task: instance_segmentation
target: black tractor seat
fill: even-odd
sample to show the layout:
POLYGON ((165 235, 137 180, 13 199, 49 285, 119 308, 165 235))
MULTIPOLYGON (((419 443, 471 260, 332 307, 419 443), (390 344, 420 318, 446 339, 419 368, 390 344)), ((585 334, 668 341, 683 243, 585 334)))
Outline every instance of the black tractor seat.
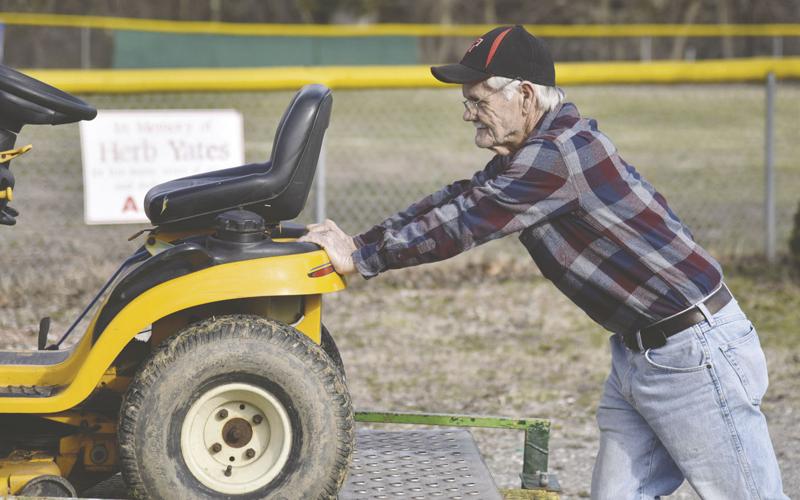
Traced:
POLYGON ((184 177, 155 186, 145 196, 145 211, 152 224, 168 230, 182 230, 213 226, 214 216, 229 210, 239 208, 260 214, 268 224, 296 218, 304 207, 315 172, 324 134, 329 123, 332 106, 332 93, 326 86, 314 84, 301 88, 288 106, 277 128, 270 160, 264 163, 256 163, 184 177))

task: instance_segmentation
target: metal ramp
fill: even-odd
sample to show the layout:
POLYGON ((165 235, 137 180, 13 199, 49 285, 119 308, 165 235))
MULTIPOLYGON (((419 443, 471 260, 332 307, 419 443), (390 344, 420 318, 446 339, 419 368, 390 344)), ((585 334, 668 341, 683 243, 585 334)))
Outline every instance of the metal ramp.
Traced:
MULTIPOLYGON (((367 429, 357 429, 356 448, 348 478, 339 496, 340 500, 420 499, 441 498, 452 499, 503 500, 488 469, 485 464, 470 433, 465 429, 433 429, 390 431, 367 429)), ((121 475, 117 475, 83 493, 82 497, 100 499, 127 499, 126 490, 121 475)))
POLYGON ((356 448, 348 480, 339 496, 340 500, 363 500, 404 498, 418 500, 434 498, 496 500, 503 499, 470 434, 466 429, 446 429, 390 431, 361 429, 357 431, 356 448))

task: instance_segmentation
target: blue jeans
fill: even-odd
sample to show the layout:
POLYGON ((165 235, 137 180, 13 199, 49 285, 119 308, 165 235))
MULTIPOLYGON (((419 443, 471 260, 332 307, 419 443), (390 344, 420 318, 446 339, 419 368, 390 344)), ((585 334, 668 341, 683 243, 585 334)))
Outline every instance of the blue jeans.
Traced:
POLYGON ((669 338, 665 346, 643 352, 634 352, 626 348, 618 334, 611 337, 612 366, 597 413, 597 419, 601 434, 599 451, 592 478, 592 499, 652 499, 675 492, 685 478, 702 498, 711 500, 762 499, 785 499, 779 469, 764 417, 759 406, 768 384, 766 361, 755 330, 735 301, 731 302, 710 318, 669 338))

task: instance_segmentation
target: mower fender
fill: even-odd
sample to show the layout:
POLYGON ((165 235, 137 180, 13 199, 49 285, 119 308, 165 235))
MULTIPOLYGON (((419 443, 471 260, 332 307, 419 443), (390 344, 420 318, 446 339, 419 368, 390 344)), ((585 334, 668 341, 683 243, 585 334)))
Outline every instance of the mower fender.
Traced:
MULTIPOLYGON (((333 271, 327 253, 320 251, 240 261, 212 266, 162 283, 142 293, 120 310, 98 335, 85 334, 72 357, 83 355, 83 361, 73 365, 77 368, 71 383, 50 397, 40 398, 17 397, 4 401, 4 412, 27 413, 53 413, 70 409, 90 395, 116 357, 133 338, 159 320, 179 311, 202 305, 238 299, 262 297, 306 296, 307 318, 295 327, 319 343, 320 304, 319 295, 344 289, 346 285, 342 277, 333 271), (94 336, 97 340, 90 346, 94 336)), ((63 370, 46 371, 35 373, 18 373, 17 384, 64 385, 63 370)), ((96 315, 87 332, 93 332, 97 319, 96 315)))

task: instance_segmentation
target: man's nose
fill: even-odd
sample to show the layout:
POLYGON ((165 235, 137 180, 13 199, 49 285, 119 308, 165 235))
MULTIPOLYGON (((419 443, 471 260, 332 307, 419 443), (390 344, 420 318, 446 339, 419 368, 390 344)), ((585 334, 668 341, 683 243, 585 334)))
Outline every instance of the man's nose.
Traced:
POLYGON ((476 113, 465 107, 464 112, 462 117, 464 121, 468 121, 471 122, 476 120, 477 113, 476 113))

